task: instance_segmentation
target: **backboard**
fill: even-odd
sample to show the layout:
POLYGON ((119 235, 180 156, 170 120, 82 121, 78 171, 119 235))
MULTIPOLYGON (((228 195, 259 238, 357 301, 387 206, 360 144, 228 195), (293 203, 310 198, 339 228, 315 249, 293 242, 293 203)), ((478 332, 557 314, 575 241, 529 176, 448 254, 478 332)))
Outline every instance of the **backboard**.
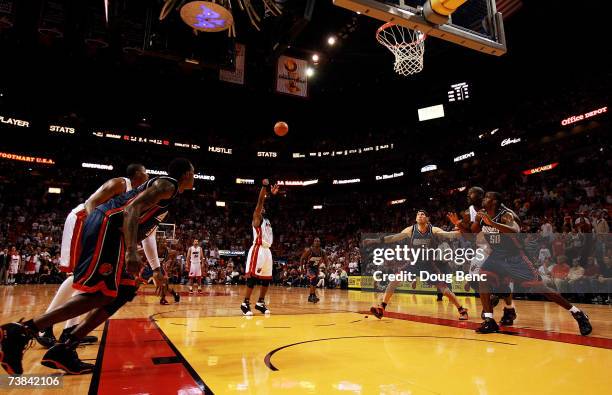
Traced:
POLYGON ((502 15, 497 11, 495 0, 468 0, 453 13, 447 23, 439 24, 432 23, 425 18, 424 9, 429 0, 334 0, 332 1, 336 5, 385 22, 392 22, 411 29, 420 31, 431 37, 436 37, 475 50, 492 55, 501 56, 506 52, 506 45, 502 15))

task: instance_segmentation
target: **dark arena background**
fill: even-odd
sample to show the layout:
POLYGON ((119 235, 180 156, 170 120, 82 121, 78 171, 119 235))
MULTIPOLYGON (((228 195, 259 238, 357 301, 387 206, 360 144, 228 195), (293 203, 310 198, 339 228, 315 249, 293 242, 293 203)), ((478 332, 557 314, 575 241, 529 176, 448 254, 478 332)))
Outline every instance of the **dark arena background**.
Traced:
POLYGON ((608 109, 610 98, 609 22, 602 2, 550 2, 530 0, 216 0, 212 2, 185 0, 0 0, 0 357, 2 394, 67 394, 548 394, 609 393, 612 358, 612 143, 608 109), (377 249, 400 246, 483 250, 483 259, 441 258, 403 264, 395 257, 376 263, 377 249), (385 274, 416 273, 416 279, 379 278, 379 266, 385 274), (470 282, 453 277, 458 272, 488 275, 470 282), (421 272, 441 276, 421 279, 421 272))

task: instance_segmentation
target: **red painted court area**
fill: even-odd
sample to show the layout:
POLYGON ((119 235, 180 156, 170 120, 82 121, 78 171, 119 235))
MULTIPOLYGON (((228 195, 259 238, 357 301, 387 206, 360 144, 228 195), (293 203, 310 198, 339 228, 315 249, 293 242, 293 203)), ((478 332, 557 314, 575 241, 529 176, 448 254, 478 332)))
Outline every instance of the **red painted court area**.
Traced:
POLYGON ((141 394, 152 393, 159 394, 170 393, 201 394, 206 393, 203 384, 198 382, 190 372, 190 367, 177 352, 173 349, 157 327, 155 323, 147 319, 116 319, 108 321, 100 349, 96 366, 89 391, 90 394, 113 395, 124 393, 141 394))

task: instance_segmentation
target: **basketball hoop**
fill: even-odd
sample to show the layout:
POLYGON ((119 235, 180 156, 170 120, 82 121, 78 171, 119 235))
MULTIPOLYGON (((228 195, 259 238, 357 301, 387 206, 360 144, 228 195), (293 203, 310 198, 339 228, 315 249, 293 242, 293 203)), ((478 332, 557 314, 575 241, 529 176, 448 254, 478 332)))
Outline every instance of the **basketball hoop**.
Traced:
POLYGON ((426 36, 423 32, 404 27, 388 21, 377 30, 376 35, 377 41, 389 49, 395 56, 394 70, 399 74, 406 76, 418 73, 423 69, 424 44, 426 36))

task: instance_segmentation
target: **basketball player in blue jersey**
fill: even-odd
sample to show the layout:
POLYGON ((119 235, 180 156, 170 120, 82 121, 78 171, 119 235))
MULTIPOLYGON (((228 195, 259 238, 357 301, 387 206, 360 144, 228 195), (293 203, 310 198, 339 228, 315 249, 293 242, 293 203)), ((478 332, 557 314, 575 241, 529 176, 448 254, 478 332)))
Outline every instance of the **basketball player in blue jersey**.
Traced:
MULTIPOLYGON (((73 277, 74 266, 78 258, 82 226, 88 214, 92 212, 96 207, 114 197, 138 187, 148 180, 148 175, 144 166, 140 164, 130 164, 127 168, 127 177, 119 177, 110 179, 97 189, 84 203, 79 205, 70 212, 65 221, 62 238, 60 260, 60 270, 69 274, 59 288, 47 309, 48 312, 62 305, 78 292, 73 287, 73 277)), ((44 347, 49 348, 55 344, 57 340, 53 332, 53 327, 43 329, 35 339, 44 347)), ((157 260, 155 241, 151 244, 150 239, 146 239, 142 242, 149 260, 157 260)), ((66 321, 65 329, 60 337, 60 342, 66 341, 67 334, 79 323, 79 316, 66 321)), ((84 343, 95 343, 98 339, 94 336, 85 336, 84 343)))
MULTIPOLYGON (((166 294, 171 294, 173 297, 176 304, 180 301, 180 295, 169 286, 167 279, 177 255, 177 251, 170 248, 168 246, 165 238, 161 238, 159 243, 157 245, 157 255, 160 261, 160 267, 161 271, 164 276, 164 281, 161 283, 156 283, 156 292, 160 297, 160 305, 168 305, 169 303, 166 298, 166 294)), ((147 257, 147 264, 142 268, 139 276, 147 283, 153 276, 153 267, 156 267, 149 263, 147 257)), ((146 256, 145 252, 139 249, 139 253, 146 256)))
POLYGON ((323 263, 327 268, 328 262, 327 257, 324 250, 321 247, 320 239, 315 237, 313 244, 310 248, 306 248, 300 259, 300 265, 303 266, 307 264, 309 285, 310 290, 308 302, 317 303, 319 299, 316 294, 316 286, 318 279, 320 264, 323 263))
MULTIPOLYGON (((485 193, 482 188, 475 186, 468 189, 467 199, 469 207, 463 214, 463 219, 461 222, 455 214, 450 214, 449 217, 455 226, 463 232, 468 233, 472 233, 472 225, 476 220, 477 213, 482 209, 482 203, 485 193)), ((512 297, 512 292, 507 284, 506 284, 498 290, 498 294, 491 294, 491 302, 493 309, 497 306, 501 296, 505 302, 504 312, 500 324, 506 326, 512 326, 516 317, 516 312, 512 297)), ((471 274, 479 274, 482 266, 486 258, 486 256, 476 256, 470 262, 466 263, 467 271, 471 274)), ((484 238, 483 232, 473 234, 473 241, 476 247, 484 251, 488 251, 488 245, 484 238)), ((465 288, 466 292, 471 288, 478 293, 479 288, 477 281, 466 282, 465 288)), ((481 316, 484 320, 484 311, 482 311, 481 316)), ((518 223, 519 219, 517 215, 515 219, 518 223)))
POLYGON ((496 192, 487 192, 483 200, 483 210, 479 211, 472 229, 473 234, 482 231, 491 249, 491 253, 482 266, 480 273, 487 274, 487 281, 480 282, 479 289, 485 317, 480 327, 475 330, 479 333, 490 333, 499 331, 499 327, 493 318, 493 310, 490 299, 491 290, 500 284, 501 277, 508 276, 518 285, 533 292, 541 294, 549 300, 570 311, 573 317, 577 321, 581 335, 585 336, 591 333, 592 327, 586 314, 571 304, 558 293, 544 285, 529 259, 524 252, 518 238, 511 236, 520 232, 520 228, 516 221, 516 214, 501 203, 501 195, 496 192))
MULTIPOLYGON (((368 245, 380 242, 387 243, 395 243, 408 238, 412 248, 418 248, 423 249, 436 247, 436 242, 438 238, 456 238, 461 236, 461 233, 457 231, 449 232, 444 231, 440 228, 432 226, 429 220, 428 213, 424 210, 418 210, 416 217, 416 225, 409 226, 397 234, 386 236, 378 240, 364 240, 364 245, 368 245)), ((459 320, 468 320, 468 310, 462 306, 455 295, 445 282, 437 282, 435 285, 439 292, 446 296, 457 308, 459 315, 459 320)), ((383 300, 379 306, 373 306, 370 310, 373 315, 380 319, 384 316, 385 310, 396 288, 400 283, 400 281, 392 281, 388 285, 384 295, 383 300)), ((416 265, 408 265, 405 269, 412 272, 420 270, 438 274, 443 272, 437 262, 430 261, 426 262, 421 262, 416 265)))
POLYGON ((253 245, 250 247, 246 262, 245 275, 247 279, 247 285, 245 297, 240 307, 242 312, 246 316, 252 316, 253 314, 250 308, 250 300, 256 281, 259 279, 261 283, 259 298, 255 306, 258 311, 265 314, 271 314, 265 303, 265 298, 272 276, 272 269, 273 263, 270 248, 273 242, 273 237, 272 228, 269 219, 264 217, 265 213, 264 203, 267 196, 278 194, 279 186, 277 185, 270 187, 268 179, 262 180, 263 185, 259 194, 257 204, 253 213, 252 221, 253 237, 253 245))
POLYGON ((156 284, 160 297, 160 304, 165 305, 169 304, 164 296, 170 293, 173 297, 176 304, 180 301, 180 296, 174 289, 169 286, 167 279, 172 270, 172 268, 175 262, 178 252, 169 247, 165 239, 162 239, 158 248, 158 254, 161 262, 160 266, 161 266, 162 273, 165 277, 164 281, 160 284, 156 284))
MULTIPOLYGON (((141 260, 138 254, 138 243, 156 231, 157 227, 167 215, 169 207, 179 193, 193 188, 194 168, 188 159, 179 158, 172 161, 168 170, 169 175, 152 179, 135 189, 113 198, 95 208, 87 217, 83 226, 80 256, 74 270, 74 287, 82 292, 74 296, 64 304, 56 309, 24 322, 3 324, 0 328, 0 365, 10 374, 23 374, 22 360, 26 346, 39 330, 85 313, 90 313, 67 337, 66 342, 56 344, 46 352, 41 363, 45 366, 63 370, 68 374, 78 374, 91 373, 94 365, 81 361, 75 351, 82 338, 110 317, 124 305, 135 297, 137 289, 135 278, 141 267, 141 260)), ((154 275, 161 284, 164 278, 159 267, 154 270, 154 275)))

